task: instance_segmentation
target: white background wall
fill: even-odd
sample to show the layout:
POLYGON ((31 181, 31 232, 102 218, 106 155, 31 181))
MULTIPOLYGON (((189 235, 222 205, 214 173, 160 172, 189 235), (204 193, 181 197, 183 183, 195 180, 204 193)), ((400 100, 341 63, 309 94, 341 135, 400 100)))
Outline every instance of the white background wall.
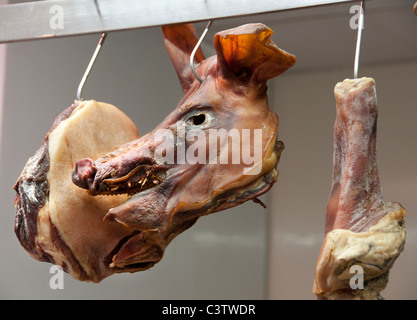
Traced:
MULTIPOLYGON (((5 71, 6 57, 6 44, 0 44, 0 142, 1 140, 2 116, 4 92, 5 83, 4 85, 5 78, 5 74, 4 69, 5 71)), ((5 5, 9 2, 5 0, 0 0, 0 5, 5 5)))

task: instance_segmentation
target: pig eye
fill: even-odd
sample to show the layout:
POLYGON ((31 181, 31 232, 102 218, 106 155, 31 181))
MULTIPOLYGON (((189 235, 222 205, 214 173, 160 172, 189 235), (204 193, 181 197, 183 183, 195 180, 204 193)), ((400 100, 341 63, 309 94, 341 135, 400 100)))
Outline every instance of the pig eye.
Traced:
POLYGON ((199 115, 192 116, 189 120, 192 124, 197 126, 203 124, 205 122, 206 118, 207 117, 203 114, 197 114, 199 115))
POLYGON ((200 112, 194 114, 189 117, 188 118, 185 122, 189 125, 192 126, 206 126, 210 123, 211 115, 205 112, 200 112))

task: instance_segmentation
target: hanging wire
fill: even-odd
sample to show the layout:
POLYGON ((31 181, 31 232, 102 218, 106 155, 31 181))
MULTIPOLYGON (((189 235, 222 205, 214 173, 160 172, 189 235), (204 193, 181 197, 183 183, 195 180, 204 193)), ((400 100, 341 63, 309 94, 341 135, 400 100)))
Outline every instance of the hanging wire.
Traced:
POLYGON ((191 70, 194 75, 199 82, 202 83, 203 80, 198 76, 195 70, 194 63, 194 57, 197 51, 206 35, 212 22, 213 21, 209 21, 205 29, 197 43, 192 52, 190 56, 190 64, 191 70))
POLYGON ((354 79, 358 78, 359 74, 359 60, 361 43, 362 35, 364 27, 364 19, 365 5, 365 1, 361 1, 361 10, 360 8, 358 27, 356 45, 355 55, 354 66, 354 79))
POLYGON ((82 100, 82 91, 85 83, 89 75, 98 55, 104 42, 106 37, 107 37, 107 33, 102 33, 101 37, 92 57, 82 78, 77 91, 77 100, 82 100))

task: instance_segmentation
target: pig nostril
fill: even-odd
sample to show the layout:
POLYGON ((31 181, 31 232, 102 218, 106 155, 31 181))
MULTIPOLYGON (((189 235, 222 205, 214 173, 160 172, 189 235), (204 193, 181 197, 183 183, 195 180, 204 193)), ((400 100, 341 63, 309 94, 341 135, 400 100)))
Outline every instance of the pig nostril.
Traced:
POLYGON ((85 189, 89 189, 92 184, 94 180, 95 175, 97 171, 96 167, 94 166, 94 162, 90 159, 84 159, 77 161, 75 170, 74 171, 72 175, 72 180, 74 184, 80 187, 85 189))

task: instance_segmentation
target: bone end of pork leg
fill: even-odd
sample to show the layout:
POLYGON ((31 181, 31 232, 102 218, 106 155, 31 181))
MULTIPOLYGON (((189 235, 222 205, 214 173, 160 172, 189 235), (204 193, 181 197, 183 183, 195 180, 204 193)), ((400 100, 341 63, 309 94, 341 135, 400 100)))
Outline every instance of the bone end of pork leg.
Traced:
POLYGON ((390 209, 388 214, 366 232, 355 232, 343 229, 335 229, 329 232, 325 237, 317 264, 313 292, 319 299, 337 300, 341 299, 372 300, 381 299, 380 293, 387 285, 389 271, 396 259, 404 248, 406 231, 404 220, 406 212, 402 206, 396 203, 389 203, 390 209), (363 288, 360 284, 361 276, 363 276, 363 288))
POLYGON ((374 79, 369 78, 348 79, 336 85, 335 92, 337 114, 334 130, 334 161, 333 184, 329 199, 326 220, 326 234, 316 267, 313 292, 320 299, 381 299, 380 292, 387 286, 389 270, 403 249, 405 241, 405 210, 399 203, 383 202, 376 161, 376 135, 377 105, 374 79))

